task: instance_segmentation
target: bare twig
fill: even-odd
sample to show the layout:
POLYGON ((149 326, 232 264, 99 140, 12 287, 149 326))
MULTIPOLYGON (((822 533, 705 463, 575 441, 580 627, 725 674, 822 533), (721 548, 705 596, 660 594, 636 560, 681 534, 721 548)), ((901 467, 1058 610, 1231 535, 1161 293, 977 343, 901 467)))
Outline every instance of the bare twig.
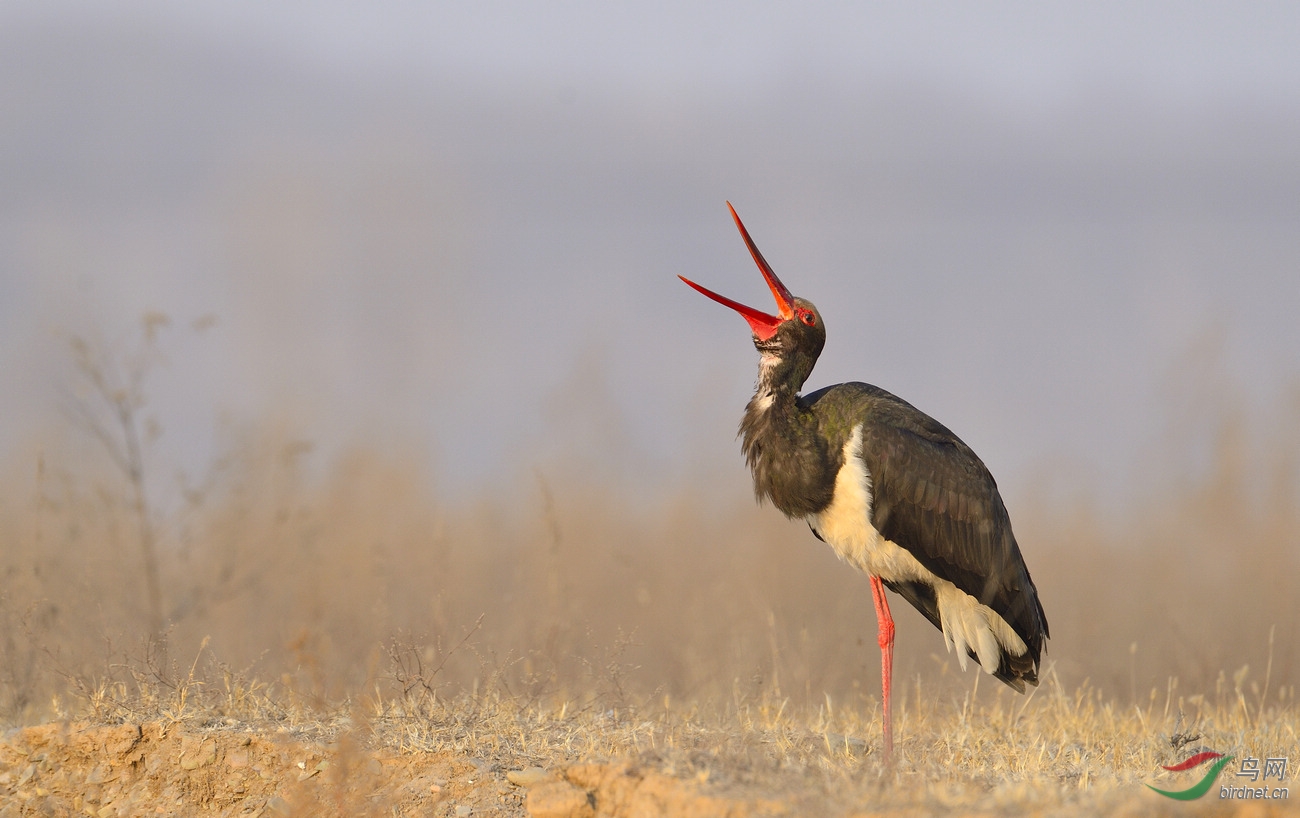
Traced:
POLYGON ((147 402, 143 384, 157 355, 151 354, 158 329, 170 322, 161 313, 147 313, 142 320, 143 349, 128 364, 126 377, 122 376, 114 362, 95 350, 82 338, 74 337, 71 342, 77 369, 89 388, 92 398, 74 398, 69 403, 71 412, 77 422, 99 442, 111 461, 126 479, 130 494, 129 506, 137 522, 149 619, 149 632, 157 637, 163 633, 163 601, 152 511, 147 490, 144 452, 146 443, 160 433, 156 424, 141 417, 147 402))

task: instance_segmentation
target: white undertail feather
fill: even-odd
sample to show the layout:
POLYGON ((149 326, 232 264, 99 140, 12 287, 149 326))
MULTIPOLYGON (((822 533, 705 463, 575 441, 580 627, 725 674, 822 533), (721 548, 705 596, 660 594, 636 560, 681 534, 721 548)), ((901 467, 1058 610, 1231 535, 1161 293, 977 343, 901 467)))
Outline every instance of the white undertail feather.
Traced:
POLYGON ((946 647, 951 653, 955 648, 959 664, 963 671, 967 668, 967 650, 973 650, 982 668, 991 675, 997 672, 1000 661, 1000 645, 1014 655, 1023 655, 1028 648, 1023 641, 999 615, 946 580, 938 580, 934 583, 946 647))
POLYGON ((863 430, 860 423, 854 429, 843 449, 843 465, 837 475, 831 505, 820 513, 809 516, 808 522, 842 559, 869 574, 893 582, 919 581, 934 587, 945 642, 950 653, 955 647, 961 669, 967 669, 967 649, 973 651, 985 671, 993 675, 999 667, 1001 648, 1016 656, 1026 654, 1027 646, 1001 616, 949 582, 931 573, 907 550, 884 538, 871 522, 872 479, 861 456, 863 430))

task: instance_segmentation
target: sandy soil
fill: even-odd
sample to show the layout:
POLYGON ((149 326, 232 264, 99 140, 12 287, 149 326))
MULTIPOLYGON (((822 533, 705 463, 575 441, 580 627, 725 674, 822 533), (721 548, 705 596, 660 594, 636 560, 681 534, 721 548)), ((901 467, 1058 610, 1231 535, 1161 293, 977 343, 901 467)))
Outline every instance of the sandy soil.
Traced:
POLYGON ((53 724, 12 731, 0 745, 0 816, 53 815, 133 816, 160 815, 287 816, 291 815, 532 816, 536 818, 580 818, 584 816, 758 816, 788 814, 787 805, 779 802, 709 795, 697 781, 685 781, 628 764, 582 764, 554 770, 535 768, 509 770, 449 753, 408 752, 397 755, 368 751, 348 739, 329 745, 302 740, 289 733, 268 736, 238 731, 193 732, 156 723, 112 725, 53 724))
POLYGON ((1272 816, 1298 814, 1300 805, 1228 804, 1211 799, 1191 804, 1170 802, 1133 790, 1065 800, 1012 794, 1007 799, 914 787, 913 794, 877 790, 879 810, 861 808, 873 801, 868 790, 840 795, 793 791, 785 786, 776 794, 719 785, 703 776, 684 779, 629 762, 576 764, 547 770, 535 767, 512 769, 453 753, 373 751, 348 738, 326 744, 284 731, 268 735, 233 729, 199 730, 179 724, 150 723, 117 725, 51 724, 14 730, 0 740, 0 818, 15 816, 324 816, 527 816, 531 818, 650 818, 657 816, 744 818, 808 815, 1055 814, 1272 816))

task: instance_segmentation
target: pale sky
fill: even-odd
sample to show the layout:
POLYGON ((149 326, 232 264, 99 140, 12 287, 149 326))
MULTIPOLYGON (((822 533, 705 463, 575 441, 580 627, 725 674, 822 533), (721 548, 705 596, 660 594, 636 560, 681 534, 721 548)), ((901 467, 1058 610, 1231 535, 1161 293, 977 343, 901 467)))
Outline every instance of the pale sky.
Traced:
POLYGON ((74 381, 66 338, 83 334, 123 348, 145 311, 165 311, 175 322, 161 339, 168 361, 150 380, 152 409, 163 425, 158 473, 199 472, 221 446, 221 426, 284 422, 315 443, 322 460, 354 443, 417 453, 450 492, 473 490, 559 463, 653 489, 703 472, 748 486, 734 432, 757 367, 743 321, 678 283, 677 273, 763 309, 770 299, 724 209, 731 199, 778 275, 823 311, 830 340, 808 387, 861 379, 894 391, 950 426, 982 455, 1013 502, 1049 477, 1112 500, 1152 477, 1144 465, 1182 415, 1209 426, 1180 400, 1188 378, 1204 377, 1249 411, 1262 438, 1284 423, 1300 363, 1300 7, 1293 3, 668 4, 390 3, 41 3, 0 5, 0 375, 10 385, 0 421, 0 453, 15 463, 46 439, 67 439, 67 418, 55 410, 74 381), (199 333, 190 324, 210 314, 217 323, 199 333))

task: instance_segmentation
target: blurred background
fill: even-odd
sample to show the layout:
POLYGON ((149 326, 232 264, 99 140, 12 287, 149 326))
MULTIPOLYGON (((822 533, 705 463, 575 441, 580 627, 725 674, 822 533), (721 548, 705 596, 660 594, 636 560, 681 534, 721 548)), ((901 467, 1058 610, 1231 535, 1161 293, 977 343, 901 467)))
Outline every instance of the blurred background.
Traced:
MULTIPOLYGON (((393 638, 436 654, 471 633, 475 659, 444 678, 466 686, 487 673, 562 696, 626 673, 631 689, 690 697, 771 688, 802 699, 877 695, 878 657, 868 586, 804 529, 755 504, 735 434, 757 361, 743 321, 681 285, 677 273, 766 310, 769 296, 724 208, 730 199, 783 281, 821 308, 830 340, 808 387, 862 379, 897 393, 957 431, 996 474, 1053 628, 1047 657, 1067 687, 1088 680, 1128 699, 1178 678, 1188 691, 1293 684, 1300 673, 1300 528, 1300 8, 1291 3, 688 4, 11 2, 0 5, 0 597, 6 715, 22 718, 64 668, 103 665, 110 649, 164 626, 175 654, 191 655, 205 635, 215 656, 266 675, 310 672, 321 691, 339 692, 381 673, 393 638)), ((900 604, 899 673, 969 685, 931 627, 900 604)))

